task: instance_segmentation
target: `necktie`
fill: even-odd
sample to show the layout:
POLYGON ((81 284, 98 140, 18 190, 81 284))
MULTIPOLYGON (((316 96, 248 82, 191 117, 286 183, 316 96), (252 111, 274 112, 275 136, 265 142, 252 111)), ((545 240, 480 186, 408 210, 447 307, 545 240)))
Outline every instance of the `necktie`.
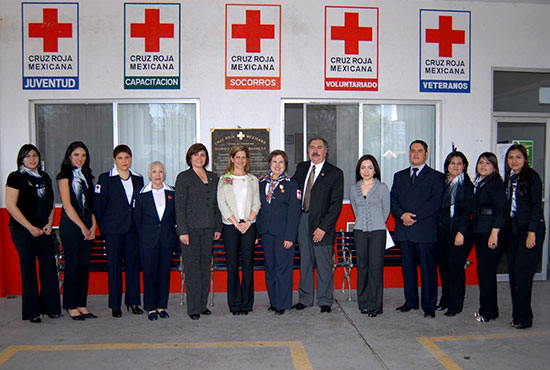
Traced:
POLYGON ((414 184, 417 177, 418 168, 413 168, 413 173, 411 177, 411 184, 414 184))
POLYGON ((309 210, 310 201, 311 191, 313 185, 315 174, 315 165, 313 165, 307 182, 304 198, 304 203, 303 207, 305 212, 308 212, 309 210))

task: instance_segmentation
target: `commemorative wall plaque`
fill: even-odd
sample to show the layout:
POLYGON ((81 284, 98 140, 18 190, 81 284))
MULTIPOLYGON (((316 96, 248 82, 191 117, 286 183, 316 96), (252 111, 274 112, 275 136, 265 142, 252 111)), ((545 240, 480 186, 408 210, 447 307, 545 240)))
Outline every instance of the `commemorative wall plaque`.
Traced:
POLYGON ((268 170, 267 158, 269 153, 270 143, 270 130, 266 128, 264 129, 211 129, 211 139, 212 147, 211 151, 212 163, 212 171, 221 176, 226 172, 229 154, 232 147, 237 144, 245 145, 249 148, 251 165, 250 173, 258 176, 265 175, 268 170))

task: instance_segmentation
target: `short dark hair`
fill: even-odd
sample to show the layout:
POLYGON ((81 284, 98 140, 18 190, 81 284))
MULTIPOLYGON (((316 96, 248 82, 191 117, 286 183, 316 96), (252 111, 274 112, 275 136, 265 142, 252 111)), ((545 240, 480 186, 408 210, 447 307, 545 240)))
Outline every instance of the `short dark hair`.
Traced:
POLYGON ((26 157, 28 153, 34 150, 38 155, 39 161, 39 165, 38 167, 40 170, 41 166, 41 155, 37 147, 32 144, 24 144, 20 149, 17 156, 17 167, 19 168, 23 163, 24 158, 26 157))
POLYGON ((279 155, 283 157, 285 164, 285 169, 288 168, 288 156, 285 151, 277 149, 277 150, 272 151, 268 156, 268 163, 270 163, 274 157, 275 157, 279 155))
POLYGON ((447 175, 448 173, 448 167, 453 157, 459 157, 462 159, 464 167, 464 173, 467 173, 468 167, 468 161, 466 157, 462 152, 458 151, 451 151, 447 156, 444 163, 444 174, 447 175))
POLYGON ((380 180, 381 178, 380 168, 378 163, 376 159, 373 155, 367 154, 359 158, 359 159, 356 166, 356 181, 360 181, 362 178, 360 171, 361 163, 366 160, 370 160, 372 163, 374 167, 375 172, 373 177, 380 180))
POLYGON ((428 152, 428 144, 424 141, 420 139, 417 139, 412 142, 411 143, 409 147, 409 151, 411 149, 413 144, 421 144, 426 152, 428 152))
POLYGON ((120 144, 113 149, 113 158, 115 158, 121 153, 125 153, 129 154, 130 157, 132 157, 132 152, 129 146, 125 144, 120 144))
POLYGON ((307 146, 309 147, 312 142, 313 141, 318 140, 322 141, 325 147, 325 149, 328 153, 328 148, 329 146, 327 140, 326 140, 323 138, 318 136, 314 136, 308 140, 307 146))
POLYGON ((201 143, 195 143, 190 146, 186 154, 186 162, 190 168, 192 167, 191 158, 194 155, 200 152, 200 151, 204 151, 206 155, 206 161, 204 167, 206 167, 209 163, 209 156, 206 146, 201 143))

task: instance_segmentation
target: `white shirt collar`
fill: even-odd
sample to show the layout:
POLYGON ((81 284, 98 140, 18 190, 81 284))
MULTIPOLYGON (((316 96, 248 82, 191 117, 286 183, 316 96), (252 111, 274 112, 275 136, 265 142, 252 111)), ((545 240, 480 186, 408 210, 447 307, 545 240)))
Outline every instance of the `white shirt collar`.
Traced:
MULTIPOLYGON (((417 177, 426 165, 426 163, 425 163, 423 164, 418 167, 417 166, 418 170, 417 173, 417 177)), ((413 172, 413 168, 411 165, 410 170, 410 174, 412 177, 413 172)))
POLYGON ((326 159, 324 160, 320 163, 318 164, 314 164, 311 160, 310 163, 310 170, 312 166, 315 166, 317 172, 318 171, 324 166, 324 165, 326 161, 326 159))
MULTIPOLYGON (((151 182, 145 186, 141 189, 140 193, 143 193, 148 192, 153 190, 152 186, 152 182, 151 182)), ((163 182, 163 187, 160 189, 157 190, 165 190, 174 191, 174 189, 170 186, 164 183, 163 182)))
MULTIPOLYGON (((109 171, 109 175, 110 177, 119 176, 118 169, 117 171, 116 165, 109 171)), ((135 172, 131 169, 129 169, 131 175, 142 177, 140 174, 135 172)))

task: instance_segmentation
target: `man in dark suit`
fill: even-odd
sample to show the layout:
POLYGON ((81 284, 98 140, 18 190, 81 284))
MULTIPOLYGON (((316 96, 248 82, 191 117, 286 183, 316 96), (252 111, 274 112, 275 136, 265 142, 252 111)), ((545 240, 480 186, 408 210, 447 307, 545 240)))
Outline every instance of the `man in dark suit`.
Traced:
POLYGON ((437 294, 437 263, 436 256, 437 234, 436 216, 444 190, 443 174, 427 166, 428 148, 427 144, 421 140, 415 140, 410 144, 409 155, 411 167, 395 173, 391 193, 391 210, 396 222, 394 240, 398 242, 402 252, 402 267, 404 286, 405 303, 396 310, 403 312, 419 308, 417 276, 417 261, 420 266, 422 283, 421 292, 421 305, 425 317, 435 317, 437 294))
POLYGON ((333 302, 333 283, 332 258, 335 235, 335 225, 340 213, 343 199, 343 190, 344 180, 342 171, 326 161, 328 150, 328 144, 324 138, 315 137, 308 142, 308 156, 310 161, 299 163, 293 178, 298 182, 302 195, 302 215, 298 232, 298 241, 300 249, 301 261, 300 269, 301 273, 299 289, 299 302, 292 307, 298 310, 313 306, 314 301, 314 269, 317 268, 317 303, 321 308, 321 312, 331 312, 331 306, 333 302))

